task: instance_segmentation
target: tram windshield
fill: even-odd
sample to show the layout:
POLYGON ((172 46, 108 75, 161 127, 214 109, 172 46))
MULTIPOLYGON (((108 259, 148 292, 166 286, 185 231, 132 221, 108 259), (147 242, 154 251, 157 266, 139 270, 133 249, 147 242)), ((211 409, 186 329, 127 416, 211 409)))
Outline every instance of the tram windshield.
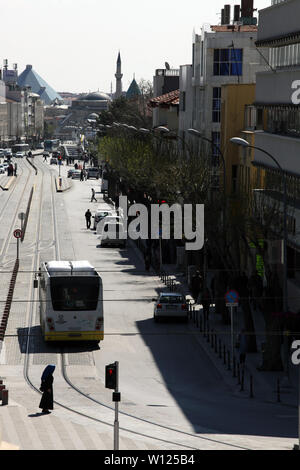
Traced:
POLYGON ((75 311, 96 310, 98 301, 99 291, 99 281, 98 277, 92 278, 74 276, 66 278, 60 277, 50 279, 50 284, 52 303, 54 311, 70 311, 77 310, 75 311))

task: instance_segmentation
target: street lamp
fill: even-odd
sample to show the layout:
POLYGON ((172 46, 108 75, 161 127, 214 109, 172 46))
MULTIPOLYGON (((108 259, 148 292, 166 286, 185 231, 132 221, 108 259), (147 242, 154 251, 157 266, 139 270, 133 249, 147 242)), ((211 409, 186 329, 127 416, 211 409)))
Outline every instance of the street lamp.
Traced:
POLYGON ((174 132, 171 131, 171 130, 164 126, 159 126, 155 128, 154 127, 153 131, 158 131, 162 134, 166 134, 164 135, 170 134, 170 137, 174 137, 176 140, 180 140, 182 143, 182 149, 184 152, 184 148, 186 145, 189 154, 191 155, 192 153, 190 147, 189 147, 184 139, 174 132))

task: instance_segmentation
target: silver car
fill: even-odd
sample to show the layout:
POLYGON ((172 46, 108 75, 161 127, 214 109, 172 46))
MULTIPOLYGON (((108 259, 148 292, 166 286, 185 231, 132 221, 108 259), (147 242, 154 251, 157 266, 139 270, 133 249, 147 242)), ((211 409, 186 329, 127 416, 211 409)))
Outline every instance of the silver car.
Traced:
POLYGON ((175 318, 181 319, 187 322, 188 320, 188 307, 185 296, 184 296, 179 293, 172 293, 169 292, 165 293, 160 293, 157 299, 152 299, 155 301, 154 310, 154 321, 158 322, 160 319, 175 318))

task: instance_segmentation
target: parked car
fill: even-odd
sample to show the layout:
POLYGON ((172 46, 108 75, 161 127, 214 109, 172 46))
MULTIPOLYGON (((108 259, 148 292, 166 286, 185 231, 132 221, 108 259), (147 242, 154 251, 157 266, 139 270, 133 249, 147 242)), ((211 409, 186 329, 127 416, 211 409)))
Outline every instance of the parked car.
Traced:
POLYGON ((100 192, 103 193, 108 191, 108 180, 102 178, 101 181, 100 188, 100 192))
POLYGON ((118 221, 112 221, 110 222, 105 222, 101 233, 99 237, 98 237, 101 241, 101 246, 116 245, 126 247, 126 242, 127 234, 123 224, 118 221))
POLYGON ((4 152, 4 156, 7 157, 11 157, 12 155, 12 149, 8 148, 10 149, 5 149, 4 152))
MULTIPOLYGON (((111 210, 113 211, 108 211, 106 212, 111 212, 103 216, 103 212, 96 212, 95 218, 95 220, 97 216, 97 222, 95 226, 98 235, 101 235, 102 231, 102 228, 100 223, 99 222, 103 220, 104 218, 106 223, 111 222, 116 222, 123 223, 123 219, 116 213, 118 212, 111 210)), ((105 214, 105 210, 104 213, 105 214)))
POLYGON ((96 178, 94 179, 99 179, 99 168, 95 167, 89 167, 91 168, 87 168, 86 171, 87 175, 87 179, 96 178))
POLYGON ((58 162, 58 161, 56 157, 51 157, 50 162, 50 166, 52 164, 56 164, 57 166, 58 162))
POLYGON ((44 144, 43 143, 39 143, 38 145, 37 143, 36 149, 44 149, 44 144))
POLYGON ((24 152, 18 151, 17 153, 16 151, 15 158, 23 158, 24 156, 24 152))
POLYGON ((0 157, 4 157, 5 155, 5 149, 0 149, 0 157))
POLYGON ((179 318, 187 322, 188 320, 188 308, 185 297, 179 293, 173 293, 167 292, 165 293, 160 293, 157 299, 151 299, 155 302, 154 309, 154 321, 157 322, 161 319, 174 318, 179 318))
POLYGON ((118 215, 116 211, 108 209, 102 208, 98 208, 95 213, 94 218, 94 226, 93 230, 96 230, 98 222, 104 218, 104 217, 111 216, 116 216, 118 215))
POLYGON ((68 178, 72 177, 72 175, 75 170, 76 169, 72 168, 68 170, 67 176, 68 178))
POLYGON ((81 174, 81 170, 74 170, 71 177, 73 178, 71 179, 80 179, 81 174))

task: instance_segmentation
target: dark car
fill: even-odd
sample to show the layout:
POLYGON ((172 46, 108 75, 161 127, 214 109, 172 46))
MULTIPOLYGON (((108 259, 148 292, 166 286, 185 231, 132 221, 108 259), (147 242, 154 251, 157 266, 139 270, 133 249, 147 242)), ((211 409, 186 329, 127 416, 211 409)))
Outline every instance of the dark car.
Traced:
POLYGON ((87 179, 93 178, 98 179, 99 179, 99 168, 95 167, 90 167, 92 168, 88 168, 86 169, 87 175, 87 179))

